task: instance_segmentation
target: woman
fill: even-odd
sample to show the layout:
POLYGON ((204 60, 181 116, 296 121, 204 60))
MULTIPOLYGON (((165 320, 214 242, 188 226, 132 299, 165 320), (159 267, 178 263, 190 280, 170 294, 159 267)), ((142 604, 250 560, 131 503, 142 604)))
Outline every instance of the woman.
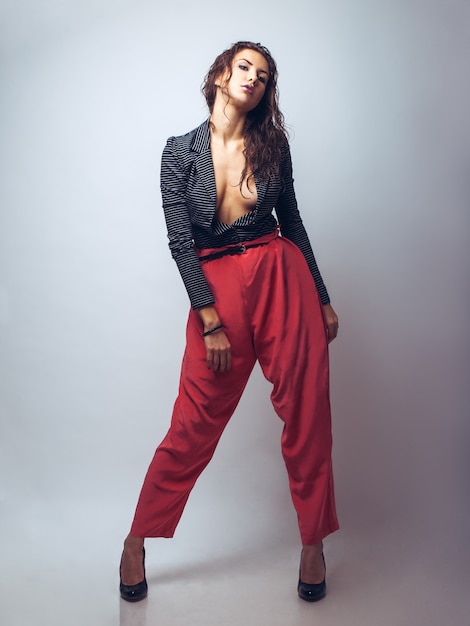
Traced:
POLYGON ((327 343, 337 335, 338 321, 329 299, 298 211, 293 188, 291 160, 282 115, 278 107, 276 65, 268 50, 259 44, 240 41, 217 57, 206 77, 203 87, 211 118, 185 136, 169 138, 162 157, 161 187, 170 248, 186 287, 191 303, 179 390, 169 430, 151 462, 141 492, 130 533, 126 538, 121 563, 121 596, 127 601, 138 601, 147 595, 143 549, 145 537, 172 537, 193 485, 211 458, 218 441, 239 400, 256 360, 273 386, 272 403, 283 423, 282 448, 303 545, 298 588, 299 597, 312 602, 324 597, 326 591, 322 539, 338 528, 333 491, 327 343))

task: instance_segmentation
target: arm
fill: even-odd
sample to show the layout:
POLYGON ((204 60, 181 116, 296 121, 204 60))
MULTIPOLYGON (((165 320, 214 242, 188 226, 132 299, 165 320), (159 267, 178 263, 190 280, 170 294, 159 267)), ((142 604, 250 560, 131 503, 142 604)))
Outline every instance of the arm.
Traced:
MULTIPOLYGON (((162 156, 161 177, 161 188, 164 213, 167 227, 170 251, 175 261, 189 296, 192 308, 197 310, 202 322, 203 333, 220 325, 221 321, 214 306, 215 300, 202 270, 200 262, 194 249, 193 237, 191 223, 186 204, 186 194, 187 176, 181 160, 176 153, 175 137, 168 140, 162 156)), ((231 365, 231 357, 230 344, 224 331, 221 329, 203 338, 206 348, 207 367, 215 371, 227 371, 231 365)))
POLYGON ((185 286, 193 309, 198 309, 202 307, 214 304, 214 297, 207 283, 194 247, 192 228, 190 218, 186 204, 187 174, 183 166, 182 160, 177 153, 176 139, 173 137, 168 140, 162 155, 161 174, 161 192, 171 254, 176 263, 185 286))
POLYGON ((330 303, 330 299, 317 264, 311 245, 299 212, 295 195, 292 172, 292 162, 289 148, 286 144, 285 151, 281 164, 281 174, 283 185, 283 192, 279 195, 276 211, 283 236, 291 240, 300 249, 306 260, 316 285, 323 308, 323 314, 328 335, 329 343, 336 337, 338 330, 338 318, 330 303))

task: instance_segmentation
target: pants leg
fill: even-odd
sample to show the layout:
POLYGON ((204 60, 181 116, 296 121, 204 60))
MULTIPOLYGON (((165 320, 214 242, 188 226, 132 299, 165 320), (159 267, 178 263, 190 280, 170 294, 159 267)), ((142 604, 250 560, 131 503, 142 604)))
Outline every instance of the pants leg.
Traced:
POLYGON ((287 468, 292 500, 298 516, 299 528, 303 545, 316 543, 339 527, 335 507, 331 453, 332 446, 329 389, 328 347, 321 305, 314 283, 304 258, 296 246, 286 239, 278 238, 270 244, 269 249, 259 249, 255 273, 248 268, 246 300, 251 304, 249 314, 252 321, 255 351, 265 376, 273 384, 272 401, 275 411, 284 423, 281 443, 283 456, 287 468))
POLYGON ((187 343, 182 365, 178 397, 175 403, 169 431, 156 451, 144 481, 130 533, 139 537, 172 537, 191 491, 197 479, 212 457, 221 436, 240 399, 256 360, 250 331, 245 319, 244 298, 240 290, 239 275, 230 271, 220 280, 217 274, 213 280, 212 272, 216 263, 206 263, 205 267, 206 275, 216 298, 218 314, 223 322, 232 348, 232 367, 228 372, 220 373, 207 370, 205 345, 201 336, 202 324, 196 311, 190 311, 187 327, 187 343))

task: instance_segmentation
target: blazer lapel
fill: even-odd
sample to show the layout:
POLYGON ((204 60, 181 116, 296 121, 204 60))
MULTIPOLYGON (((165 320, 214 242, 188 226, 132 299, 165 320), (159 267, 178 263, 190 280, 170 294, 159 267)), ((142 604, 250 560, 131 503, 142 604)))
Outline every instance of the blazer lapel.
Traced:
POLYGON ((267 192, 268 186, 268 180, 263 180, 255 176, 255 184, 257 192, 258 197, 255 210, 259 210, 263 203, 267 192))
POLYGON ((198 154, 195 159, 195 166, 198 177, 203 183, 207 193, 208 206, 212 206, 212 212, 215 212, 216 204, 216 189, 215 176, 210 146, 209 120, 207 120, 198 127, 192 143, 191 149, 198 154))

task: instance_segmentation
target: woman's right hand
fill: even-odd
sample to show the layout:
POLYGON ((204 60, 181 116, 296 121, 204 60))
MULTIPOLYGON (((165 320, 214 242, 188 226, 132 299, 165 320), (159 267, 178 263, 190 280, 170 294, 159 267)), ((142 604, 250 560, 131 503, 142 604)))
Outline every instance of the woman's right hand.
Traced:
POLYGON ((221 329, 203 338, 206 346, 206 360, 208 369, 217 372, 224 372, 230 369, 232 360, 230 343, 222 327, 221 329))
POLYGON ((208 333, 203 339, 206 347, 206 360, 208 369, 217 372, 224 372, 230 369, 232 360, 230 343, 224 331, 222 323, 214 306, 210 305, 197 310, 203 324, 203 332, 208 333), (216 327, 221 327, 211 333, 210 331, 216 327))

